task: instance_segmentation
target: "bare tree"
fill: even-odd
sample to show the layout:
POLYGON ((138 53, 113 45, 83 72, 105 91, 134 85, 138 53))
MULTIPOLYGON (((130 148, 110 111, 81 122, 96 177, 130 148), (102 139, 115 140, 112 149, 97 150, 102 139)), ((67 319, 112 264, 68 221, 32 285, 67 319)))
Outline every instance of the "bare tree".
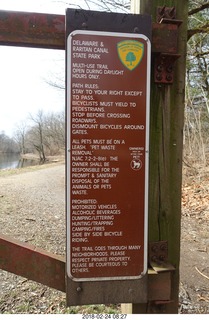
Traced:
POLYGON ((83 0, 83 5, 77 4, 76 1, 70 1, 72 2, 66 1, 58 1, 65 4, 69 7, 81 9, 92 10, 99 10, 109 12, 117 11, 118 12, 130 12, 130 0, 83 0))
POLYGON ((45 151, 44 144, 44 117, 43 110, 38 110, 37 114, 34 116, 30 114, 30 120, 32 120, 34 124, 34 125, 30 131, 30 138, 33 145, 37 151, 39 155, 40 160, 44 162, 46 161, 45 151))
POLYGON ((207 154, 209 139, 208 140, 209 128, 209 109, 208 105, 209 93, 209 71, 208 67, 209 63, 209 22, 208 18, 209 14, 209 0, 189 0, 189 8, 187 53, 187 75, 185 119, 184 141, 185 141, 184 155, 186 158, 187 163, 198 163, 204 166, 207 162, 207 154))
POLYGON ((44 142, 48 149, 49 149, 50 155, 58 154, 59 153, 63 153, 65 146, 65 116, 64 112, 59 112, 61 113, 52 113, 48 114, 45 116, 44 135, 44 142))
POLYGON ((21 153, 24 154, 26 153, 26 137, 27 129, 27 125, 25 121, 21 121, 17 126, 16 130, 14 134, 14 139, 17 143, 19 147, 21 153))

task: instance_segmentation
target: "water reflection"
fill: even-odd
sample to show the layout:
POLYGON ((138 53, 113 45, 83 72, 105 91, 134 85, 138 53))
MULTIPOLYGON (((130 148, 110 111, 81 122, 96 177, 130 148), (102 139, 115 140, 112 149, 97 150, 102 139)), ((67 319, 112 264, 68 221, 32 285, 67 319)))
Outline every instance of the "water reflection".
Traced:
POLYGON ((0 154, 0 170, 5 169, 20 168, 35 165, 39 164, 41 163, 37 160, 27 159, 22 159, 19 154, 11 153, 3 153, 5 154, 0 154))

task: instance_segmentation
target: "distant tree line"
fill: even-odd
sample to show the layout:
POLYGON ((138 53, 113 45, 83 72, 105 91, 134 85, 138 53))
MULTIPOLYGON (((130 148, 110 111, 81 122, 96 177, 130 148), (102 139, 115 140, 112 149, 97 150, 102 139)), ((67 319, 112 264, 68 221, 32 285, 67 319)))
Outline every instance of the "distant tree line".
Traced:
POLYGON ((0 134, 0 153, 18 153, 19 151, 17 143, 11 138, 9 137, 2 131, 0 134))
POLYGON ((39 110, 35 115, 30 114, 27 120, 23 121, 17 125, 13 138, 10 138, 3 133, 0 134, 0 152, 17 152, 23 155, 27 153, 33 153, 39 155, 40 160, 45 161, 47 157, 64 153, 65 145, 65 117, 64 112, 44 114, 43 110, 39 110))

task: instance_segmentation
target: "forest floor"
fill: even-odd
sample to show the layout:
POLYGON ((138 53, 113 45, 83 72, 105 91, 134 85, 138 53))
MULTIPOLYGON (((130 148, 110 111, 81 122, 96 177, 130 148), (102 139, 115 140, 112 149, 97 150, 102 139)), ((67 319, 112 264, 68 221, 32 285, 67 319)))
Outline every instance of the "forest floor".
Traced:
POLYGON ((181 240, 181 256, 180 273, 181 277, 180 292, 180 313, 200 313, 209 314, 209 231, 209 167, 203 168, 188 167, 184 168, 183 177, 182 204, 182 217, 181 240))
MULTIPOLYGON (((0 171, 0 217, 1 233, 59 255, 65 256, 65 181, 64 164, 59 162, 51 164, 20 169, 0 171)), ((182 228, 180 300, 179 313, 209 313, 209 227, 208 223, 209 217, 209 168, 205 168, 204 175, 187 169, 184 175, 182 202, 182 228)), ((40 313, 44 314, 51 313, 114 313, 121 312, 120 306, 108 305, 97 305, 65 308, 65 294, 37 283, 4 271, 0 269, 0 313, 40 313)))

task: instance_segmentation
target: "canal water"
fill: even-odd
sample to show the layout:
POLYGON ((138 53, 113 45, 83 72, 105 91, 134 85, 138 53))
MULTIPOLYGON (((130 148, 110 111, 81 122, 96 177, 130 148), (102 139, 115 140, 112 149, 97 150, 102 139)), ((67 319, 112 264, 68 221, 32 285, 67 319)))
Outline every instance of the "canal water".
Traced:
POLYGON ((39 161, 35 160, 21 159, 20 155, 19 154, 11 153, 7 153, 1 154, 0 152, 0 170, 5 169, 12 169, 25 167, 39 164, 39 161))

